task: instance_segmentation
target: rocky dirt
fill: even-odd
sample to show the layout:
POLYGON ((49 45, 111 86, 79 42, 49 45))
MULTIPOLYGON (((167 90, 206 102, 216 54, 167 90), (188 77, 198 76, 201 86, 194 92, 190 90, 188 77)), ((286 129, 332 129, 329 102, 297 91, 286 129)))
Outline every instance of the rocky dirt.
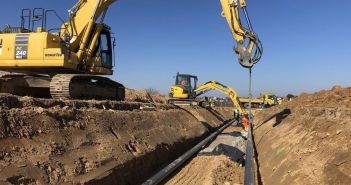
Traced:
POLYGON ((294 100, 272 108, 264 110, 256 114, 255 121, 254 139, 257 146, 260 173, 263 184, 323 184, 330 185, 332 184, 345 185, 351 184, 351 88, 334 87, 332 90, 319 92, 314 94, 302 94, 294 100))
POLYGON ((133 102, 154 102, 164 104, 166 104, 168 100, 168 96, 159 94, 155 95, 153 95, 148 96, 147 91, 145 90, 141 90, 127 89, 127 87, 125 91, 126 95, 126 101, 133 102), (151 100, 150 97, 150 96, 151 96, 151 100))
POLYGON ((14 96, 6 94, 0 94, 0 184, 75 184, 79 183, 92 184, 139 184, 155 173, 221 125, 226 120, 232 118, 232 110, 223 108, 216 110, 188 106, 182 107, 166 105, 160 100, 154 100, 157 104, 148 103, 146 96, 129 97, 129 102, 103 101, 81 101, 77 100, 65 101, 14 96))

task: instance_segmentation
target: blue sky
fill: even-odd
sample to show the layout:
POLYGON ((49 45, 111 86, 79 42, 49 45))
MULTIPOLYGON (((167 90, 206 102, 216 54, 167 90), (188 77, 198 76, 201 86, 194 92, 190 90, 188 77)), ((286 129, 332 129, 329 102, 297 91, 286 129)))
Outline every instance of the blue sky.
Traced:
MULTIPOLYGON (((173 83, 176 72, 189 73, 199 76, 200 82, 216 80, 236 89, 241 96, 247 96, 248 86, 248 71, 240 66, 237 62, 236 56, 232 51, 234 42, 226 22, 220 15, 221 9, 219 0, 150 0, 146 1, 138 0, 121 0, 111 6, 107 16, 106 23, 111 26, 118 40, 117 57, 117 65, 113 79, 121 82, 130 88, 141 89, 152 87, 166 94, 173 83)), ((255 96, 262 92, 270 92, 282 95, 289 93, 298 94, 302 92, 313 92, 323 89, 328 89, 335 85, 351 86, 350 78, 351 56, 350 36, 351 30, 351 0, 339 0, 335 2, 324 0, 270 0, 266 1, 252 0, 247 0, 249 13, 255 30, 261 38, 264 48, 264 53, 261 62, 255 66, 253 86, 255 96)), ((20 7, 43 7, 57 10, 62 17, 67 17, 67 11, 76 1, 46 0, 14 0, 2 4, 0 14, 0 25, 8 24, 19 25, 20 7)))

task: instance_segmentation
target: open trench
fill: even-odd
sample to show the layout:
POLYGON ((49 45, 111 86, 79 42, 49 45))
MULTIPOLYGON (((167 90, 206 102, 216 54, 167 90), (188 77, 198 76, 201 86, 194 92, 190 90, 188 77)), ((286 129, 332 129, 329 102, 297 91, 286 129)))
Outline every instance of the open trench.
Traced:
POLYGON ((156 172, 190 148, 219 127, 227 120, 232 119, 232 108, 209 109, 188 106, 181 107, 159 104, 155 107, 151 103, 133 102, 93 101, 62 101, 5 95, 0 95, 0 107, 1 111, 0 120, 0 184, 75 184, 79 183, 88 184, 125 184, 140 184, 156 172))
MULTIPOLYGON (((221 108, 211 109, 189 106, 172 106, 161 103, 155 105, 144 101, 132 102, 94 101, 63 101, 14 96, 2 94, 0 98, 0 184, 141 184, 157 172, 223 125, 225 121, 232 119, 232 108, 221 108)), ((258 112, 254 120, 254 140, 257 151, 258 173, 257 179, 260 184, 351 184, 350 147, 351 136, 350 117, 351 89, 336 87, 329 91, 323 91, 310 95, 304 94, 295 100, 258 112)), ((232 151, 244 151, 238 143, 245 143, 239 127, 229 127, 210 144, 190 160, 163 183, 170 184, 243 184, 243 171, 240 160, 233 158, 232 151)))
POLYGON ((244 184, 244 178, 245 153, 246 149, 246 137, 242 135, 243 130, 240 125, 234 123, 222 131, 217 137, 198 152, 182 166, 166 179, 162 184, 171 185, 179 185, 184 184, 193 185, 202 184, 206 185, 219 184, 244 184))
MULTIPOLYGON (((304 94, 290 102, 286 102, 281 105, 260 111, 255 114, 253 133, 254 145, 256 150, 255 157, 256 160, 254 166, 255 184, 302 184, 334 184, 347 185, 351 184, 351 165, 350 161, 351 145, 351 127, 350 123, 351 113, 350 107, 351 103, 351 88, 344 88, 337 86, 328 91, 324 90, 313 94, 304 94)), ((218 151, 215 146, 223 145, 226 141, 221 137, 222 133, 217 139, 206 148, 191 159, 170 177, 164 183, 173 185, 178 184, 243 184, 243 168, 238 165, 238 161, 231 160, 230 155, 218 151), (204 151, 210 151, 210 155, 202 155, 204 151)), ((233 143, 237 142, 234 137, 227 140, 233 143)), ((235 148, 241 148, 237 146, 235 148)))

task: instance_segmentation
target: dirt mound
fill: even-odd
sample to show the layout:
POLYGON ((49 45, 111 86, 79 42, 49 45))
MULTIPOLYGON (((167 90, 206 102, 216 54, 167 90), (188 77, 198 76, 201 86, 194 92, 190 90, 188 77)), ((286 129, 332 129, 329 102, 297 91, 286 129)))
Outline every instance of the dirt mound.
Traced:
POLYGON ((324 90, 314 94, 302 94, 294 100, 272 108, 257 113, 255 120, 255 142, 258 152, 259 165, 263 183, 270 184, 351 184, 351 96, 351 88, 343 88, 338 86, 329 91, 324 90))
POLYGON ((157 103, 166 104, 168 100, 168 96, 159 94, 155 95, 151 95, 152 101, 148 95, 146 90, 142 90, 126 89, 126 96, 125 100, 131 102, 148 102, 152 103, 154 101, 157 103))
POLYGON ((198 184, 205 185, 214 185, 237 184, 243 184, 243 171, 239 164, 233 161, 228 157, 224 155, 220 155, 215 158, 207 156, 199 156, 195 158, 188 164, 174 177, 165 184, 168 185, 200 185, 198 184))
POLYGON ((79 183, 94 184, 139 184, 148 178, 192 146, 232 116, 231 111, 205 109, 197 107, 179 107, 161 104, 155 109, 145 109, 153 104, 136 102, 94 101, 64 101, 13 96, 1 94, 0 101, 0 184, 10 183, 15 184, 60 184, 64 183, 73 184, 79 183))

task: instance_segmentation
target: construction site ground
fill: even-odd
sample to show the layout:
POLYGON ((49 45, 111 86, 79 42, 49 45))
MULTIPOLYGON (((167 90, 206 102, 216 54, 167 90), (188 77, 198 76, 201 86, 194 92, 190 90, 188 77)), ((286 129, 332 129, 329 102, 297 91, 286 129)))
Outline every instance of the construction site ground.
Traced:
MULTIPOLYGON (((14 96, 7 94, 0 94, 0 184, 140 184, 223 125, 226 120, 232 119, 234 108, 203 108, 196 106, 179 106, 167 105, 167 96, 154 96, 152 101, 144 92, 127 90, 127 100, 122 102, 112 101, 79 100, 65 101, 14 96)), ((258 180, 263 184, 351 184, 351 88, 334 87, 333 89, 312 94, 302 94, 291 102, 285 102, 281 105, 255 112, 254 138, 258 160, 258 180)), ((241 127, 230 126, 210 144, 174 173, 165 183, 172 184, 242 184, 244 172, 243 167, 243 155, 246 140, 241 134, 241 127)))
POLYGON ((162 97, 156 96, 150 101, 144 93, 128 91, 126 102, 106 101, 84 101, 80 100, 64 101, 48 99, 40 99, 28 97, 20 97, 7 94, 0 94, 0 184, 75 184, 79 183, 92 184, 136 184, 141 183, 219 127, 227 120, 231 119, 233 110, 222 108, 215 110, 189 106, 180 107, 165 104, 162 97), (157 105, 147 102, 158 102, 157 105))
POLYGON ((240 125, 232 125, 224 130, 220 135, 205 148, 201 150, 198 154, 185 165, 176 172, 174 176, 167 180, 166 185, 184 185, 182 184, 195 185, 201 184, 204 185, 210 185, 217 184, 215 185, 227 184, 225 185, 243 184, 244 167, 243 167, 246 148, 246 138, 242 134, 243 130, 240 125))
POLYGON ((338 86, 329 91, 324 90, 313 94, 302 94, 297 98, 290 102, 258 112, 255 117, 255 123, 254 138, 258 154, 258 161, 262 183, 267 185, 282 184, 323 184, 330 185, 332 184, 345 185, 351 184, 351 88, 343 88, 338 86))

